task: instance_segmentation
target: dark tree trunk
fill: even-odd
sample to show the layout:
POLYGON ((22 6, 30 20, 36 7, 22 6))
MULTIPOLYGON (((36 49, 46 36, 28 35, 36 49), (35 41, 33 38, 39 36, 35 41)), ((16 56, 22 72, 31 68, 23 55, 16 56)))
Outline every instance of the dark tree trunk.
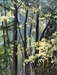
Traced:
MULTIPOLYGON (((5 59, 4 59, 6 67, 4 68, 7 69, 8 68, 8 64, 7 55, 7 44, 6 46, 7 42, 6 41, 6 37, 5 33, 6 29, 4 29, 4 26, 2 21, 3 34, 4 45, 4 49, 5 59)), ((6 75, 8 75, 8 73, 6 71, 6 75)))
MULTIPOLYGON (((39 13, 37 11, 36 18, 36 42, 40 41, 39 40, 39 13)), ((35 54, 37 54, 37 50, 35 50, 35 54)))
POLYGON ((4 45, 4 50, 5 56, 7 52, 6 51, 6 41, 5 34, 5 30, 3 25, 3 21, 2 24, 3 29, 3 33, 4 45))
MULTIPOLYGON (((28 8, 26 11, 26 15, 24 25, 24 58, 27 59, 28 59, 28 56, 26 50, 27 46, 26 35, 26 25, 28 14, 28 8)), ((29 65, 27 63, 25 66, 25 75, 29 75, 29 65)))
MULTIPOLYGON (((5 50, 6 45, 5 34, 4 35, 5 31, 3 23, 3 20, 2 23, 2 27, 3 35, 4 47, 4 53, 6 53, 6 48, 5 50)), ((3 15, 2 13, 1 16, 3 15)))
MULTIPOLYGON (((45 32, 48 28, 49 24, 50 26, 50 20, 47 25, 43 31, 41 37, 40 38, 40 42, 41 40, 44 36, 45 32)), ((47 33, 47 35, 48 35, 48 34, 47 33)))
MULTIPOLYGON (((40 41, 39 40, 39 13, 37 11, 36 18, 36 42, 40 41)), ((37 63, 38 59, 36 59, 34 65, 34 67, 37 67, 37 63)), ((38 75, 38 71, 36 69, 35 71, 35 75, 38 75)), ((38 54, 38 52, 35 48, 35 54, 38 54)))
MULTIPOLYGON (((14 15, 15 19, 14 17, 14 22, 13 35, 13 43, 14 41, 13 46, 14 46, 13 49, 13 75, 17 75, 18 72, 16 71, 18 70, 17 67, 18 66, 17 63, 17 20, 18 22, 17 17, 17 6, 18 5, 14 4, 15 12, 14 10, 14 15)), ((14 0, 14 2, 17 2, 17 0, 14 0)))
POLYGON ((24 25, 24 57, 27 58, 28 58, 26 51, 27 46, 26 35, 26 24, 28 15, 28 11, 27 9, 26 14, 24 25))
POLYGON ((37 11, 36 20, 36 43, 39 39, 39 13, 37 11))

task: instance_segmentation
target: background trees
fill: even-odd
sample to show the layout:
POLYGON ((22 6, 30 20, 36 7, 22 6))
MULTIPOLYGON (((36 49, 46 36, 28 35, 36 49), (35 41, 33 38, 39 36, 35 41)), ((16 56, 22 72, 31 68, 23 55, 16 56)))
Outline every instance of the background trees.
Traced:
POLYGON ((0 55, 1 59, 0 63, 1 61, 0 67, 1 65, 1 73, 2 75, 6 74, 7 75, 11 74, 15 75, 19 74, 26 75, 34 74, 36 75, 41 73, 46 74, 46 73, 50 75, 51 75, 51 71, 49 72, 47 72, 47 70, 49 71, 50 69, 50 65, 52 68, 53 64, 55 66, 54 64, 56 64, 56 60, 53 55, 54 55, 54 51, 56 55, 56 46, 57 44, 56 39, 57 31, 56 33, 57 28, 56 23, 57 25, 57 11, 56 6, 57 8, 56 2, 57 4, 56 0, 55 1, 53 0, 52 1, 50 0, 46 1, 48 0, 42 1, 44 0, 37 1, 39 0, 33 1, 22 0, 24 1, 24 2, 17 0, 11 0, 7 1, 5 0, 1 3, 0 4, 0 8, 1 6, 0 12, 1 16, 0 21, 0 28, 1 36, 0 34, 2 44, 1 45, 0 51, 1 49, 0 55), (39 68, 40 66, 40 70, 39 68), (45 69, 46 67, 46 71, 45 69), (55 62, 52 62, 53 61, 55 62))

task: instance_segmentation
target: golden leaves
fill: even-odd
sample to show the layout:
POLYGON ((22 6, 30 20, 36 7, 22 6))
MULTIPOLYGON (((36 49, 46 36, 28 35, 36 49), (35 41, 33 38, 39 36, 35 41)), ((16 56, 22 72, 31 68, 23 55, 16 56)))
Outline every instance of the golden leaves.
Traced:
POLYGON ((19 9, 19 11, 21 14, 25 14, 26 13, 25 9, 21 9, 23 8, 19 9))
POLYGON ((5 21, 6 19, 7 23, 9 21, 8 17, 3 15, 0 19, 2 20, 0 21, 5 21))
POLYGON ((51 17, 51 14, 49 13, 47 14, 45 14, 45 16, 46 18, 51 17))
POLYGON ((7 12, 6 16, 4 15, 0 17, 1 22, 2 21, 6 21, 9 22, 10 20, 10 18, 14 18, 14 17, 11 11, 9 12, 7 12))

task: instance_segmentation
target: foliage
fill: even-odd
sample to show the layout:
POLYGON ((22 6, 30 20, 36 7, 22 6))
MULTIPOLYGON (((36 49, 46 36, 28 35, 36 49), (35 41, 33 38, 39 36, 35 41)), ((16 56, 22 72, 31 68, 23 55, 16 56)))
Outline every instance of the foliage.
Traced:
POLYGON ((48 40, 44 38, 40 41, 35 43, 37 45, 35 46, 38 53, 37 53, 33 55, 29 56, 29 59, 25 59, 24 63, 26 64, 30 63, 34 64, 33 63, 35 64, 34 69, 37 73, 39 70, 39 73, 41 73, 45 74, 43 73, 50 74, 51 71, 52 75, 54 74, 57 67, 56 65, 57 63, 56 59, 57 61, 57 56, 55 50, 56 52, 57 50, 57 40, 56 42, 57 38, 57 32, 56 32, 54 33, 53 34, 50 38, 49 40, 48 40), (55 52, 55 55, 54 53, 55 52), (52 73, 52 71, 53 71, 53 72, 52 73))
POLYGON ((51 70, 52 70, 57 67, 56 65, 57 61, 56 63, 56 57, 57 57, 55 53, 55 57, 54 54, 54 50, 55 52, 56 54, 57 49, 57 42, 56 40, 57 36, 57 32, 55 32, 56 30, 57 24, 56 20, 57 22, 57 13, 56 9, 53 9, 57 7, 53 3, 54 3, 54 0, 48 0, 49 1, 48 4, 46 0, 46 3, 45 4, 42 0, 41 4, 37 5, 38 4, 37 0, 36 1, 37 4, 33 3, 28 3, 28 6, 26 2, 22 3, 24 2, 19 1, 15 2, 12 0, 12 2, 9 1, 9 5, 5 3, 6 4, 0 4, 0 5, 3 9, 3 12, 1 9, 1 15, 0 19, 2 26, 1 24, 0 28, 2 31, 0 40, 4 42, 3 47, 1 45, 0 52, 0 56, 1 60, 0 63, 1 69, 1 73, 2 75, 6 73, 11 73, 11 69, 13 64, 11 63, 15 63, 13 61, 12 55, 13 57, 13 51, 12 51, 14 47, 14 42, 16 46, 17 44, 17 51, 16 56, 18 56, 18 65, 20 70, 21 68, 19 67, 23 66, 23 61, 25 64, 25 65, 29 63, 32 63, 35 69, 33 70, 40 72, 40 73, 47 72, 49 73, 49 68, 51 68, 51 70), (15 31, 13 31, 14 26, 15 26, 14 22, 16 21, 14 21, 15 17, 14 14, 15 10, 14 5, 18 6, 17 7, 17 16, 18 14, 17 21, 17 36, 18 36, 16 41, 14 40, 13 42, 14 37, 13 36, 15 33, 15 31), (35 43, 36 38, 36 34, 38 35, 37 31, 36 33, 36 28, 37 22, 40 22, 38 23, 39 27, 39 29, 38 30, 39 34, 38 38, 39 38, 35 43), (27 55, 28 56, 26 60, 25 58, 25 51, 27 55), (54 7, 52 6, 53 5, 54 5, 54 7), (37 16, 38 13, 38 18, 37 16), (27 12, 28 10, 28 14, 27 12), (3 40, 2 38, 3 36, 3 40), (25 47, 26 45, 26 49, 25 47), (33 5, 34 4, 36 5, 33 5), (52 5, 51 4, 52 3, 52 5))

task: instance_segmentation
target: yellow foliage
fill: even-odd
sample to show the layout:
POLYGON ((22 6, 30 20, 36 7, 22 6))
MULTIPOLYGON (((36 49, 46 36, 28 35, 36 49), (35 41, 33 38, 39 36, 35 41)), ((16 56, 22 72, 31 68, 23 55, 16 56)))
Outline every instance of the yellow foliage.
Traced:
POLYGON ((9 21, 8 17, 3 15, 0 19, 2 20, 0 21, 7 21, 8 22, 9 21))
POLYGON ((24 62, 27 63, 30 61, 27 59, 25 59, 24 62))
POLYGON ((32 12, 37 12, 38 10, 38 8, 37 10, 34 6, 32 9, 32 12))
POLYGON ((51 43, 54 44, 55 43, 55 39, 51 39, 51 43))
POLYGON ((35 59, 36 57, 32 55, 28 57, 30 58, 29 59, 30 61, 35 59))
POLYGON ((36 46, 40 46, 38 47, 43 46, 47 43, 40 41, 36 43, 36 46))

